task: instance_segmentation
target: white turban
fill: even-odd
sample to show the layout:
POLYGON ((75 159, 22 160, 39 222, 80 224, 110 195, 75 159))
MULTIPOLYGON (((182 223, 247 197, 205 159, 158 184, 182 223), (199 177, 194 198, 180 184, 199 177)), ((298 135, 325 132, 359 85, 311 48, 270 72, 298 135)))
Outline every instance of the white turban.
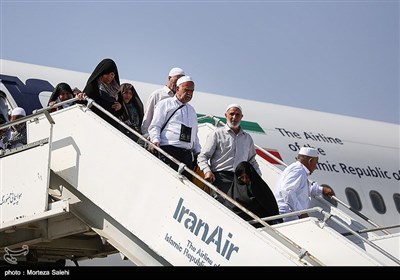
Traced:
POLYGON ((304 155, 312 157, 318 157, 318 150, 317 150, 313 148, 306 147, 302 147, 299 152, 300 155, 304 155))
POLYGON ((243 114, 241 106, 237 104, 231 104, 226 108, 226 112, 231 108, 238 108, 243 114))
POLYGON ((177 81, 176 85, 178 86, 183 83, 185 82, 192 81, 193 83, 193 79, 189 76, 184 76, 180 78, 177 80, 177 81))
POLYGON ((169 77, 171 77, 181 75, 185 75, 185 72, 183 71, 184 70, 178 67, 174 67, 176 68, 172 68, 169 73, 169 77))
POLYGON ((17 107, 13 109, 11 113, 11 116, 26 116, 25 110, 24 109, 20 107, 17 107))

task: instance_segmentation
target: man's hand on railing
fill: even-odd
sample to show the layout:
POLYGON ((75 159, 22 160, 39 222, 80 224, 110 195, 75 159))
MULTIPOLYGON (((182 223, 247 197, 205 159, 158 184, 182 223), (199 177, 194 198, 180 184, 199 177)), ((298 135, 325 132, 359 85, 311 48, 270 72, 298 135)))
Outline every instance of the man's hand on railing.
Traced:
POLYGON ((205 173, 205 175, 204 179, 209 182, 212 183, 215 181, 215 174, 214 176, 213 172, 209 171, 205 173))
POLYGON ((149 151, 153 153, 155 150, 154 146, 155 148, 155 146, 160 147, 160 142, 155 142, 150 145, 149 146, 149 151))
POLYGON ((323 192, 322 190, 323 195, 330 197, 335 196, 335 193, 331 187, 325 184, 326 185, 321 185, 323 188, 323 192))

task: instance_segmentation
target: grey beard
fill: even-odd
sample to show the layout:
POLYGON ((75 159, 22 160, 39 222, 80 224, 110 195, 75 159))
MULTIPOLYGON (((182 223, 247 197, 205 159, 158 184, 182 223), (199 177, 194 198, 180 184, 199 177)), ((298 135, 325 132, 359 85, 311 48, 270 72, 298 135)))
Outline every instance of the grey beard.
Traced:
POLYGON ((240 124, 239 122, 237 125, 233 125, 230 121, 227 120, 227 123, 230 128, 234 129, 239 128, 240 124))

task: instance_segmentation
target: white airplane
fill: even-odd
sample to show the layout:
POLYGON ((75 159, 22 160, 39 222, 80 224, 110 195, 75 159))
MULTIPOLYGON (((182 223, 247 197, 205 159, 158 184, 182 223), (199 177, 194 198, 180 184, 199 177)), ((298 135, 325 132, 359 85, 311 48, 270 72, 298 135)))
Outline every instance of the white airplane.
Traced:
MULTIPOLYGON (((320 154, 318 168, 309 178, 319 183, 330 185, 334 190, 337 198, 333 201, 338 207, 390 233, 398 233, 400 218, 400 152, 399 125, 310 110, 243 99, 196 91, 191 102, 199 116, 209 116, 210 118, 200 118, 199 123, 209 122, 214 123, 216 118, 224 121, 224 110, 228 104, 237 103, 242 106, 244 117, 242 121, 242 128, 251 133, 257 147, 257 152, 259 156, 274 164, 277 170, 283 170, 286 164, 292 163, 301 147, 308 146, 318 149, 320 154)), ((84 88, 90 73, 85 73, 17 62, 1 59, 0 63, 1 67, 0 80, 0 108, 11 109, 18 106, 23 107, 28 114, 47 105, 51 92, 58 83, 65 82, 72 87, 84 88)), ((129 82, 134 85, 143 103, 146 103, 149 94, 163 85, 153 84, 121 79, 121 82, 129 82)), ((265 178, 272 188, 273 179, 265 178)))

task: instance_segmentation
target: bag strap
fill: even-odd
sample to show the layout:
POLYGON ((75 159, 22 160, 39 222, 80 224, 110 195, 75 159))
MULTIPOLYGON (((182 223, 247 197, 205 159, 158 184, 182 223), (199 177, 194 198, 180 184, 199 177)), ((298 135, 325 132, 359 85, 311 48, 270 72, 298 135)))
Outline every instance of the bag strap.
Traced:
POLYGON ((183 104, 182 104, 176 109, 175 110, 170 116, 169 116, 167 120, 162 127, 160 131, 160 133, 162 132, 168 122, 175 113, 185 105, 183 104))

